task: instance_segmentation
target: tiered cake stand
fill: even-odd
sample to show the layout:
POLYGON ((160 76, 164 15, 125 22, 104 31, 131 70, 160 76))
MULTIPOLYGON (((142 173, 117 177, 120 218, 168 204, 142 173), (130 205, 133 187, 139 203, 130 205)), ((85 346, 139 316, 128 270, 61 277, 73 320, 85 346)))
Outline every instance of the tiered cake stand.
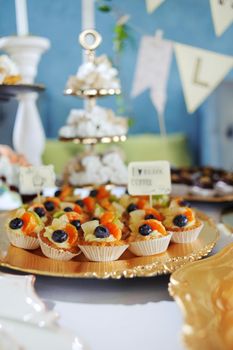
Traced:
MULTIPOLYGON (((85 110, 90 112, 96 104, 96 99, 107 96, 120 95, 121 93, 121 88, 113 89, 114 88, 107 89, 103 88, 99 89, 89 88, 91 89, 78 90, 74 90, 70 88, 65 88, 64 94, 68 96, 70 95, 76 97, 84 99, 84 106, 85 110)), ((85 145, 89 147, 88 149, 94 150, 94 146, 100 143, 102 144, 124 142, 127 138, 127 135, 115 135, 98 137, 94 135, 89 137, 75 137, 71 138, 59 137, 59 140, 63 142, 69 142, 71 141, 76 144, 81 144, 85 145)), ((102 39, 99 33, 94 30, 85 30, 80 34, 79 39, 80 44, 84 48, 85 52, 85 57, 88 62, 93 62, 95 57, 95 50, 101 43, 102 39)))

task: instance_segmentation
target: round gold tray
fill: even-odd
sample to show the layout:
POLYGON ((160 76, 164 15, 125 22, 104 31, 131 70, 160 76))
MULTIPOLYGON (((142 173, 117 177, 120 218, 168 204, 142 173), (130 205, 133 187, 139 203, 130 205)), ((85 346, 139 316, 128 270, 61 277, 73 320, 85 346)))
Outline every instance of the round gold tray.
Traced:
POLYGON ((103 143, 113 143, 122 142, 126 141, 127 137, 126 135, 115 135, 117 136, 113 136, 95 137, 87 137, 79 138, 77 137, 73 138, 69 138, 59 137, 59 140, 65 142, 73 142, 77 144, 92 145, 92 144, 103 143))
POLYGON ((204 227, 198 239, 191 244, 170 244, 168 250, 162 254, 146 257, 138 257, 127 251, 121 256, 120 260, 112 262, 90 262, 81 254, 72 260, 67 262, 51 260, 45 257, 39 249, 32 251, 23 250, 10 245, 6 234, 4 231, 4 223, 8 214, 0 214, 0 266, 8 267, 12 269, 40 275, 81 278, 98 278, 102 279, 109 278, 113 278, 117 279, 123 277, 129 278, 138 277, 147 277, 170 273, 191 261, 197 260, 207 255, 212 250, 218 239, 219 235, 216 227, 212 220, 208 218, 205 214, 198 212, 198 216, 204 223, 204 227))
POLYGON ((105 88, 99 89, 89 89, 81 90, 83 89, 77 90, 75 90, 75 91, 70 88, 68 88, 64 90, 64 95, 70 95, 81 98, 91 98, 108 96, 117 95, 121 94, 121 89, 103 89, 105 88))

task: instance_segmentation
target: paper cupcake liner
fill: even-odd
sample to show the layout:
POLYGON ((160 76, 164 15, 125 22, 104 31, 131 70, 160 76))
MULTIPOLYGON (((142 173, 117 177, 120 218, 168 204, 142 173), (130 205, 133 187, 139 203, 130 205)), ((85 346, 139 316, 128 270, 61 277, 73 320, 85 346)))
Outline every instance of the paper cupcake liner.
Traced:
POLYGON ((198 237, 204 225, 202 222, 200 226, 193 229, 188 230, 184 231, 177 232, 173 231, 167 231, 172 234, 172 236, 171 241, 177 243, 190 243, 196 240, 198 237))
POLYGON ((7 231, 7 234, 11 244, 19 248, 21 248, 31 250, 37 249, 39 246, 39 242, 38 238, 30 237, 32 236, 21 235, 14 233, 10 231, 7 231))
POLYGON ((51 259, 57 260, 66 261, 70 260, 81 253, 82 252, 79 252, 75 254, 70 252, 71 251, 66 251, 61 249, 57 249, 52 247, 45 243, 40 239, 39 242, 40 246, 42 251, 45 256, 51 259))
POLYGON ((84 245, 79 245, 79 247, 87 259, 91 261, 105 262, 106 261, 113 261, 118 259, 128 247, 128 245, 112 246, 104 246, 84 245))
POLYGON ((158 254, 163 252, 167 250, 172 235, 170 233, 169 235, 159 238, 149 239, 151 240, 139 241, 131 242, 129 248, 129 249, 132 253, 138 256, 148 256, 158 254))

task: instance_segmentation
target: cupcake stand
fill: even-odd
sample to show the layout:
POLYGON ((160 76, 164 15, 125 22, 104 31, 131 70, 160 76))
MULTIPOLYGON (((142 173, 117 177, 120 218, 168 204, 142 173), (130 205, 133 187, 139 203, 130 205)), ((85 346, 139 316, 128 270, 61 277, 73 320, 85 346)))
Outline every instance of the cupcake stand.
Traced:
MULTIPOLYGON (((120 95, 122 90, 119 88, 108 88, 110 89, 102 88, 98 89, 94 88, 82 89, 73 89, 69 87, 65 89, 64 94, 67 96, 73 96, 84 100, 84 111, 91 113, 96 105, 97 99, 103 97, 109 96, 120 95)), ((100 144, 108 144, 122 142, 126 141, 128 135, 120 135, 114 135, 98 136, 94 135, 90 136, 69 138, 60 136, 59 140, 63 142, 73 142, 76 144, 81 144, 85 146, 85 151, 95 152, 95 145, 100 144)), ((82 47, 85 51, 84 61, 88 62, 93 62, 95 59, 95 51, 100 44, 102 39, 99 33, 94 30, 87 29, 82 32, 79 37, 79 42, 82 47)), ((96 184, 87 184, 87 186, 93 186, 96 184)))

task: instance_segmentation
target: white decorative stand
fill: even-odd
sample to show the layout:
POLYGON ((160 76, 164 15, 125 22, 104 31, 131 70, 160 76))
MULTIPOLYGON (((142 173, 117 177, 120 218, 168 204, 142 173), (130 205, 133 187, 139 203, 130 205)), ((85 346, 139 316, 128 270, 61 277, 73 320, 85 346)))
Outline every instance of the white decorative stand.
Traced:
MULTIPOLYGON (((16 151, 25 155, 30 163, 34 165, 41 165, 41 157, 45 143, 45 135, 38 110, 36 105, 36 101, 39 93, 33 92, 31 93, 22 94, 18 96, 19 102, 13 133, 13 144, 16 151)), ((33 84, 37 73, 37 67, 41 56, 50 46, 50 41, 47 39, 42 37, 26 36, 15 36, 10 37, 4 37, 0 39, 0 48, 8 53, 12 60, 17 64, 20 73, 23 79, 22 83, 27 84, 33 84)))

